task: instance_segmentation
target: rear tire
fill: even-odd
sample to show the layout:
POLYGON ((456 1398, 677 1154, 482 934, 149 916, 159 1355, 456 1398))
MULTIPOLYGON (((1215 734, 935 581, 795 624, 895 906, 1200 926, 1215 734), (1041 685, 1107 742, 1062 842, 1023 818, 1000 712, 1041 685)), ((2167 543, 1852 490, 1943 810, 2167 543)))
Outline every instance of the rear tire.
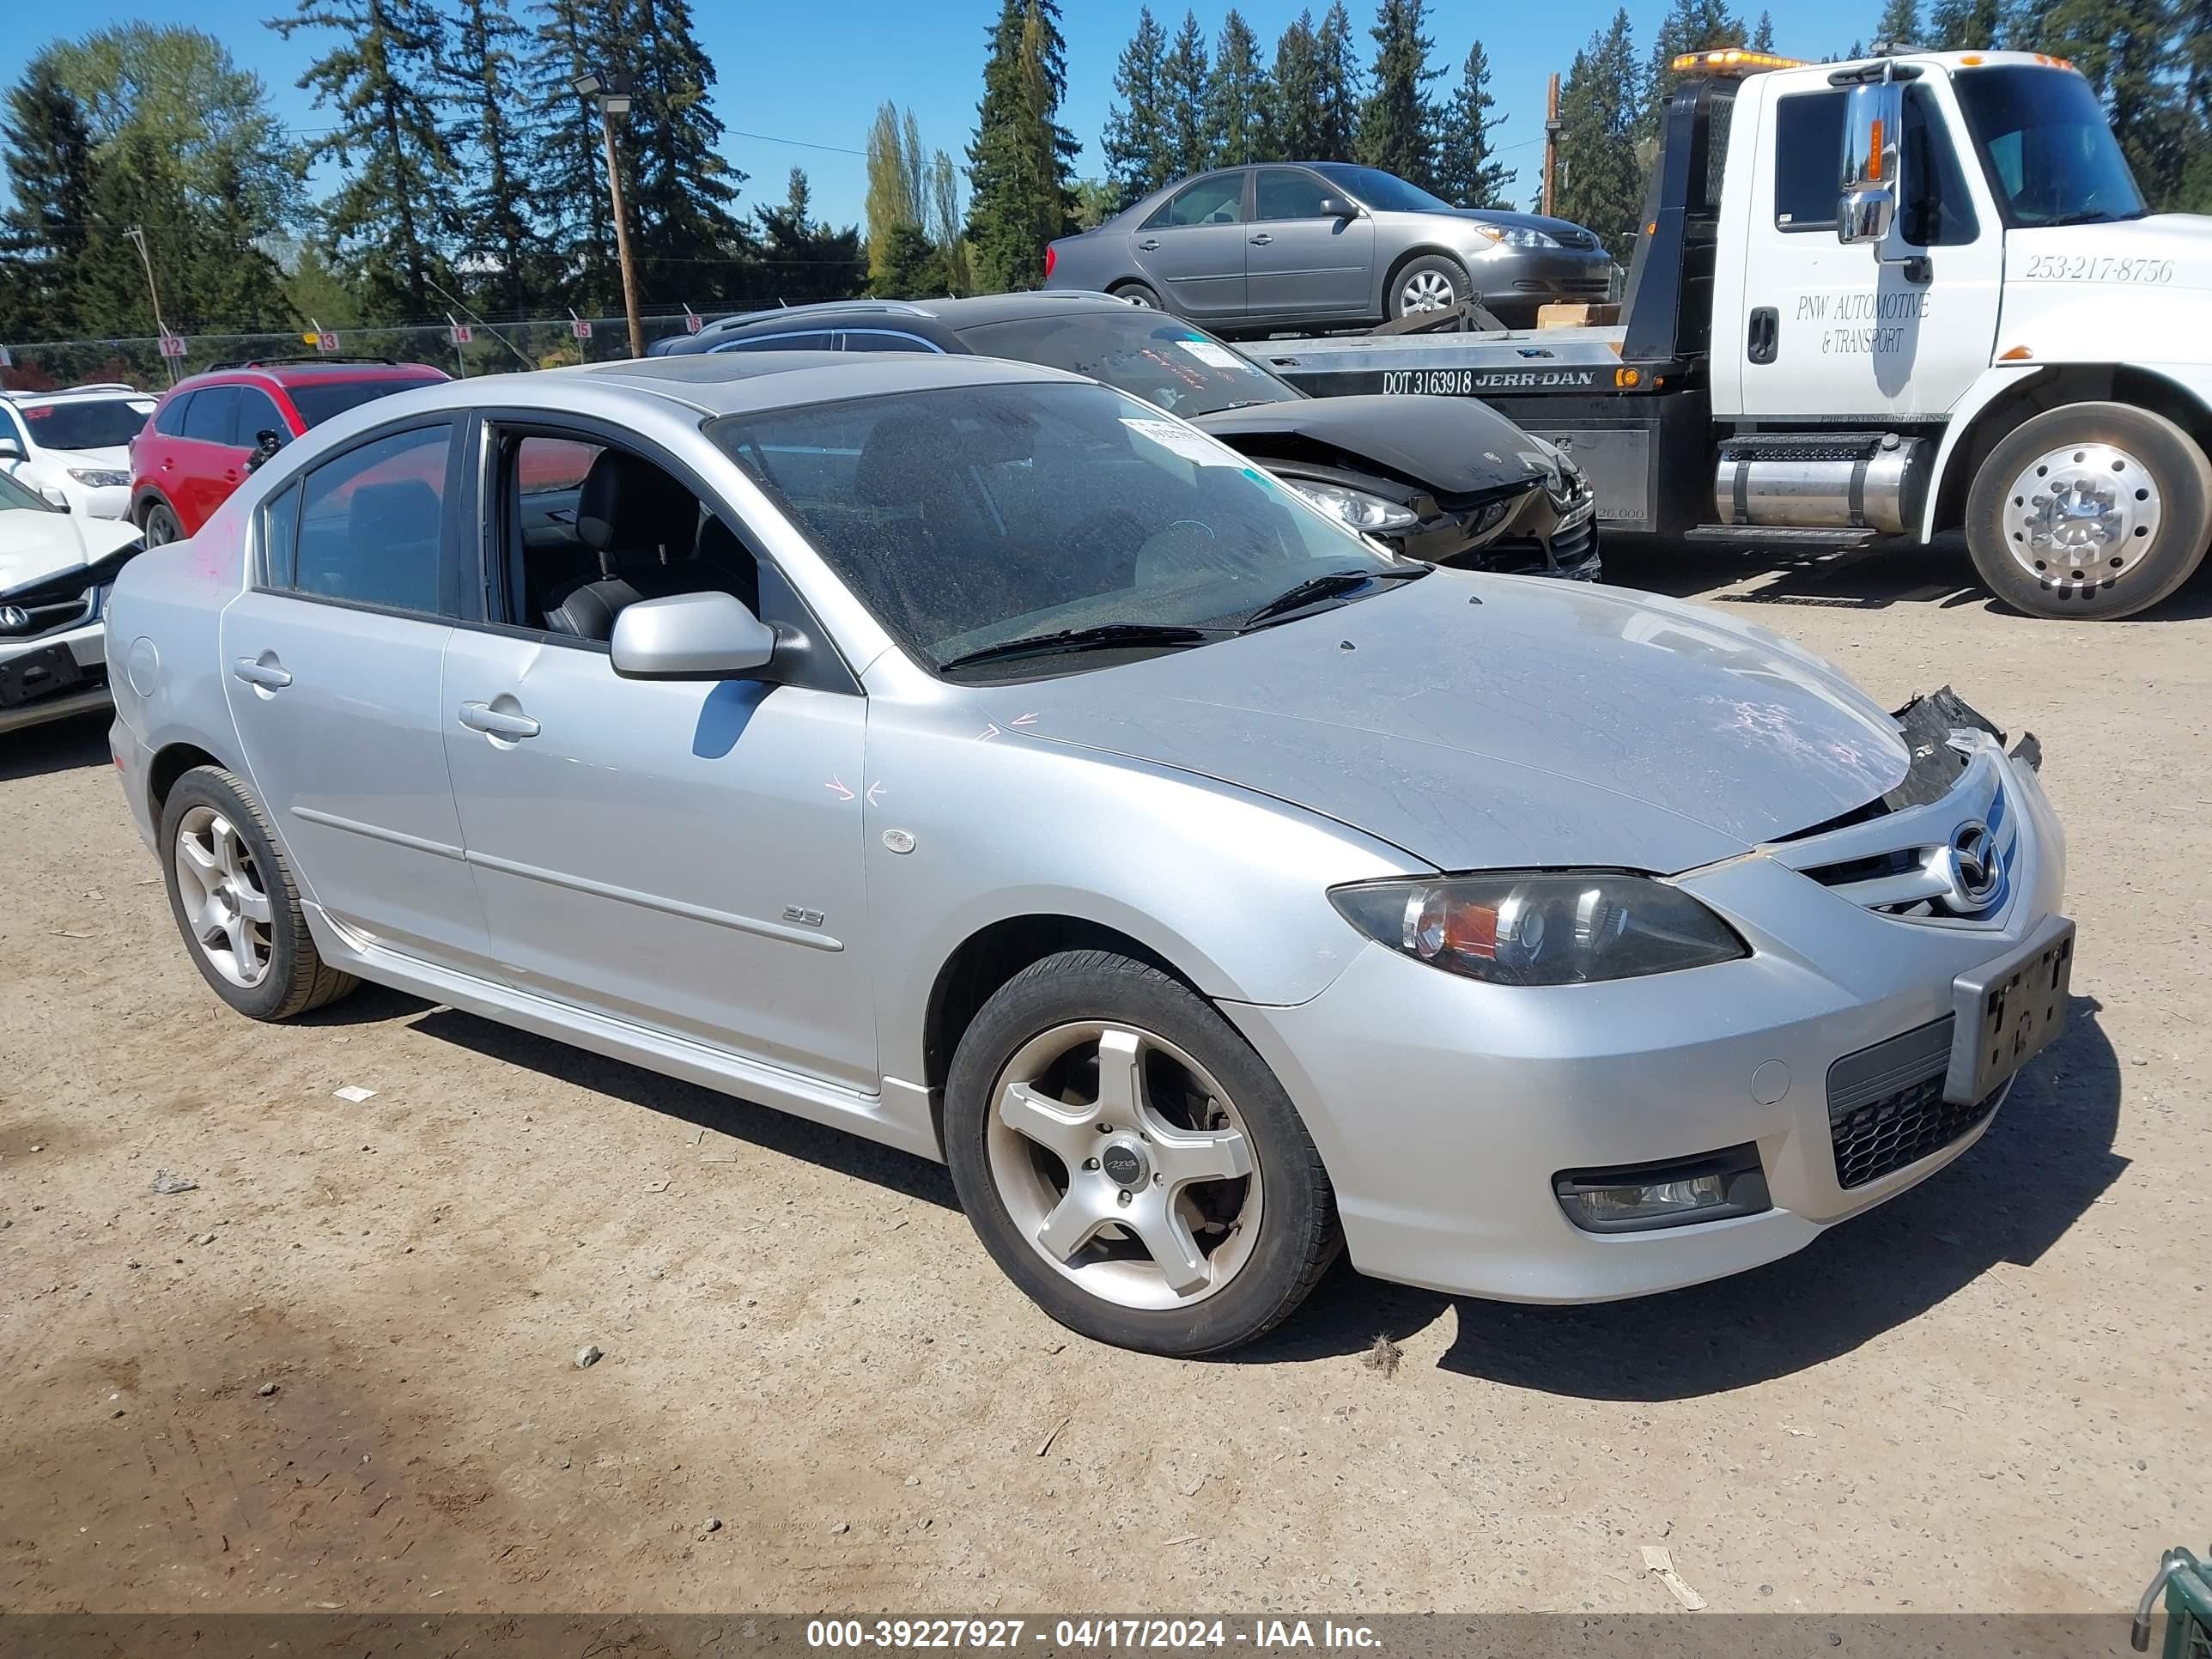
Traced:
POLYGON ((1978 574, 1996 598, 2029 615, 2056 618, 2108 619, 2128 616, 2161 602, 2190 580, 2212 542, 2212 464, 2186 431, 2160 415, 2128 404, 2100 401, 2067 405, 2037 415, 2008 434, 1980 465, 1970 491, 1966 519, 1968 546, 1978 574))
POLYGON ((1443 255, 1423 255, 1407 262, 1391 276, 1386 296, 1389 320, 1396 321, 1411 313, 1444 309, 1473 298, 1474 287, 1466 268, 1456 260, 1443 255))
POLYGON ((233 1010, 258 1021, 282 1021, 335 1000, 356 988, 357 979, 323 963, 309 932, 295 882, 258 802, 240 778, 210 765, 186 772, 171 788, 161 813, 160 844, 164 878, 174 919, 195 965, 211 988, 233 1010))
POLYGON ((147 547, 157 546, 182 538, 181 526, 173 511, 164 503, 157 501, 149 504, 143 511, 140 522, 147 547))
POLYGON ((1298 1114, 1267 1066, 1216 1009, 1164 970, 1106 951, 1085 950, 1045 958, 1018 974, 989 999, 959 1041, 945 1092, 943 1136, 954 1187, 981 1243, 1012 1279, 1058 1322, 1094 1340, 1152 1353, 1193 1358, 1237 1347, 1274 1327, 1299 1305, 1339 1254, 1341 1240, 1330 1182, 1298 1114))
POLYGON ((1110 290, 1113 295, 1138 307, 1158 310, 1165 309, 1158 293, 1147 284, 1132 282, 1121 284, 1110 290))

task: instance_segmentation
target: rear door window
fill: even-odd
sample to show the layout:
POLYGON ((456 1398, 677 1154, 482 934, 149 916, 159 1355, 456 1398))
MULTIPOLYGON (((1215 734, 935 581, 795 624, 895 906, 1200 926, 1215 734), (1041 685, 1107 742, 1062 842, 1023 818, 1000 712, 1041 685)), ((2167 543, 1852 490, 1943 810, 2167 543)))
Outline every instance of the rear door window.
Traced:
POLYGON ((836 349, 834 337, 828 331, 807 331, 749 337, 715 346, 712 349, 714 353, 744 352, 770 350, 829 350, 836 349))
POLYGON ((175 437, 183 435, 188 410, 198 394, 194 392, 187 392, 172 398, 159 409, 153 423, 155 431, 161 435, 175 437))
POLYGON ((455 584, 447 574, 445 523, 452 428, 443 423, 383 434, 313 468, 304 478, 295 567, 289 586, 301 594, 425 614, 452 614, 455 584))
POLYGON ((216 386, 201 389, 194 394, 185 422, 182 434, 185 439, 227 446, 231 446, 240 389, 234 386, 216 386))
POLYGON ((1200 179, 1182 191, 1149 220, 1145 228, 1188 227, 1206 224, 1231 224, 1243 222, 1243 173, 1231 173, 1200 179))

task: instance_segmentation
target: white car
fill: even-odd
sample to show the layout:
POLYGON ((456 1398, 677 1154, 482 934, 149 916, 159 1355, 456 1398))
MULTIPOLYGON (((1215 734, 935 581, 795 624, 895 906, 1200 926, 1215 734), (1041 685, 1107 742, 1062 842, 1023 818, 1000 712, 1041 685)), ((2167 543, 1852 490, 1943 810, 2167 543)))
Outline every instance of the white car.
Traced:
POLYGON ((106 519, 128 519, 131 496, 130 441, 156 407, 154 397, 125 384, 108 383, 45 393, 0 393, 0 471, 78 515, 106 519))
POLYGON ((105 708, 110 702, 105 660, 103 615, 107 591, 115 574, 140 547, 141 531, 127 520, 89 517, 62 509, 5 474, 0 474, 0 733, 105 708))

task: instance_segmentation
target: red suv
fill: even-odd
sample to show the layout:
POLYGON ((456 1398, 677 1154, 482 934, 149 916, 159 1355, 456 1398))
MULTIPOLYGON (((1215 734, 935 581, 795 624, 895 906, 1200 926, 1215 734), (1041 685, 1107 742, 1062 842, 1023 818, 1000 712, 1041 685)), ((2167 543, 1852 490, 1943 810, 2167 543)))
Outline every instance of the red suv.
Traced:
POLYGON ((193 535, 258 462, 320 422, 372 399, 451 378, 433 366, 318 358, 234 364, 187 378, 168 391, 130 446, 132 479, 130 517, 141 526, 149 546, 193 535))

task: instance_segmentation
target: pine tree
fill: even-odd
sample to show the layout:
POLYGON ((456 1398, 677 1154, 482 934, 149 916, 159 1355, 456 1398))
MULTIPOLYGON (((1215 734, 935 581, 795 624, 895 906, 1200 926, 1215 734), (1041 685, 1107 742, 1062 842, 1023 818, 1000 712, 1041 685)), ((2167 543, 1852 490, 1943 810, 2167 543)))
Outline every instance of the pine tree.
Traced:
POLYGON ((1595 230, 1617 258, 1626 258, 1632 247, 1642 204, 1644 177, 1636 160, 1635 141, 1646 106, 1643 76, 1639 73, 1628 15, 1624 9, 1577 53, 1560 92, 1559 176, 1554 196, 1558 214, 1595 230))
POLYGON ((924 172, 927 165, 921 155, 918 125, 910 108, 902 119, 896 107, 887 100, 878 111, 867 143, 866 220, 870 278, 878 278, 890 253, 891 232, 902 224, 921 228, 924 222, 924 172))
POLYGON ((1334 0, 1316 34, 1319 77, 1316 147, 1307 160, 1352 161, 1356 155, 1363 87, 1351 21, 1343 0, 1334 0))
POLYGON ((587 70, 605 76, 627 73, 629 47, 619 39, 599 0, 541 0, 526 81, 536 91, 527 131, 526 167, 540 238, 555 266, 556 298, 592 316, 620 311, 623 300, 603 150, 601 122, 595 107, 572 90, 573 79, 587 70))
POLYGON ((785 204, 755 209, 761 234, 757 280, 745 283, 746 297, 798 303, 849 297, 864 284, 866 269, 857 227, 837 231, 812 217, 810 182, 802 168, 791 168, 785 204))
POLYGON ((538 286, 536 240, 524 174, 524 138, 519 121, 520 67, 530 36, 511 15, 507 0, 458 0, 453 94, 459 112, 450 139, 465 179, 459 190, 459 252, 467 263, 484 273, 474 284, 488 307, 507 316, 522 316, 530 307, 538 286))
POLYGON ((1307 161, 1323 159, 1321 125, 1321 70, 1319 47, 1310 10, 1303 12, 1285 28, 1278 41, 1273 75, 1274 108, 1271 125, 1277 154, 1285 160, 1307 161))
POLYGON ((1003 0, 1000 16, 994 27, 975 138, 969 149, 971 192, 968 234, 976 285, 985 292, 1033 284, 1041 276, 1045 245, 1072 228, 1072 163, 1081 145, 1056 118, 1066 88, 1066 52, 1056 0, 1003 0))
POLYGON ((1661 110, 1681 78, 1672 68, 1672 59, 1683 53, 1747 45, 1747 33, 1741 21, 1729 10, 1726 0, 1674 0, 1670 10, 1662 21, 1656 38, 1645 83, 1647 95, 1645 130, 1656 125, 1661 110))
POLYGON ((1242 165, 1276 157, 1268 125, 1273 92, 1259 58, 1259 40, 1234 6, 1228 12, 1217 42, 1207 104, 1207 122, 1211 147, 1216 166, 1242 165))
POLYGON ((3 166, 12 199, 0 226, 0 337, 17 341, 63 338, 78 331, 79 294, 92 216, 94 170, 93 140, 76 101, 64 85, 51 53, 42 53, 29 64, 21 80, 7 94, 4 121, 0 121, 0 166, 3 166))
POLYGON ((1137 30, 1121 54, 1113 79, 1118 102, 1109 109, 1102 143, 1108 178, 1119 207, 1127 207, 1175 178, 1162 120, 1166 37, 1147 7, 1140 7, 1137 30))
POLYGON ((127 125, 103 147, 90 198, 91 228, 76 292, 77 322, 88 332, 99 335, 151 335, 156 319, 138 252, 125 231, 143 230, 148 258, 161 281, 161 320, 171 329, 182 332, 208 325, 227 326, 229 319, 201 311, 196 288, 202 255, 201 229, 188 202, 176 155, 143 125, 127 125))
MULTIPOLYGON (((2143 195, 2161 207, 2179 194, 2188 166, 2191 131, 2181 86, 2172 71, 2174 58, 2187 62, 2189 42, 2173 39, 2173 19, 2164 0, 2050 0, 2032 48, 2069 58, 2096 92, 2143 195)), ((1968 27, 1979 27, 1991 21, 1977 15, 1968 27)))
POLYGON ((1215 165, 1207 114, 1211 85, 1211 71, 1206 45, 1194 13, 1188 11, 1161 70, 1161 123, 1170 178, 1177 179, 1215 165))
POLYGON ((294 328, 300 320, 285 294, 283 272, 257 240, 263 228, 252 198, 251 183, 235 161, 222 163, 210 191, 195 201, 198 234, 185 272, 185 289, 198 317, 214 326, 246 331, 294 328))
POLYGON ((878 298, 921 299, 944 295, 948 288, 941 255, 919 225, 903 222, 894 226, 889 235, 881 267, 870 277, 869 292, 878 298))
POLYGON ((1459 83, 1443 114, 1435 188, 1444 199, 1462 207, 1505 206, 1515 171, 1495 160, 1494 132, 1505 118, 1490 114, 1496 100, 1487 89, 1490 72, 1484 47, 1479 40, 1471 45, 1459 83))
POLYGON ((1770 12, 1762 10, 1757 25, 1752 35, 1750 44, 1753 49, 1765 52, 1772 52, 1775 48, 1775 37, 1772 20, 1770 12))
POLYGON ((287 40, 303 28, 335 30, 342 40, 303 74, 297 84, 314 90, 316 107, 333 106, 338 125, 307 143, 309 160, 336 160, 344 179, 324 210, 331 242, 353 271, 373 314, 422 321, 435 312, 430 283, 450 276, 446 256, 459 227, 454 161, 443 125, 442 61, 447 47, 443 18, 427 0, 300 0, 296 13, 270 24, 287 40))
POLYGON ((1893 46, 1918 44, 1922 36, 1918 0, 1886 0, 1875 27, 1875 39, 1879 42, 1888 42, 1893 46))
POLYGON ((1999 0, 1935 0, 1927 27, 1930 47, 1942 50, 1985 50, 1996 46, 2002 25, 1999 0))
POLYGON ((1440 113, 1425 85, 1443 72, 1427 67, 1427 57, 1434 43, 1423 33, 1425 0, 1381 0, 1376 23, 1370 32, 1376 48, 1370 94, 1360 111, 1356 149, 1359 161, 1427 188, 1435 181, 1440 113))
POLYGON ((719 154, 723 126, 710 101, 716 70, 695 36, 689 0, 631 0, 624 25, 632 50, 634 107, 617 131, 617 144, 631 156, 629 201, 640 288, 646 293, 685 292, 719 298, 736 275, 731 265, 745 252, 746 231, 735 216, 734 205, 746 177, 719 154))

